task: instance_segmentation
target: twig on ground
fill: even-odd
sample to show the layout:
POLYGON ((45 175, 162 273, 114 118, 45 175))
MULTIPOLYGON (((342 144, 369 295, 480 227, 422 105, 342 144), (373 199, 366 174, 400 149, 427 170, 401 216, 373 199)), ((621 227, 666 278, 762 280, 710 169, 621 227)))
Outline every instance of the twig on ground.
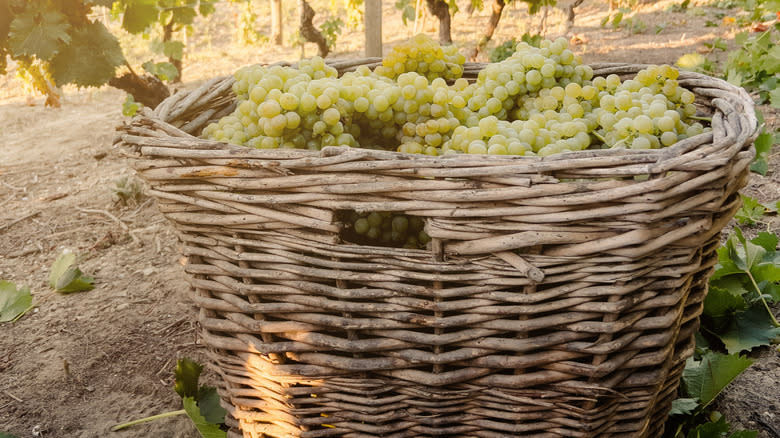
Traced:
POLYGON ((7 258, 16 258, 23 257, 37 252, 41 252, 39 248, 28 248, 28 249, 11 253, 6 255, 7 258))
POLYGON ((7 183, 3 181, 0 181, 0 185, 1 184, 15 191, 24 192, 28 191, 27 190, 26 187, 17 187, 7 183))
POLYGON ((2 231, 24 220, 35 216, 41 213, 41 211, 38 211, 31 213, 24 216, 20 218, 14 220, 9 223, 4 225, 0 225, 0 231, 2 231))
POLYGON ((10 393, 9 391, 5 390, 2 392, 7 395, 9 397, 20 403, 21 403, 25 402, 20 398, 10 393))
POLYGON ((76 209, 80 211, 85 213, 102 214, 109 218, 115 222, 120 225, 120 226, 124 231, 129 232, 129 226, 123 222, 115 216, 109 212, 105 210, 95 209, 88 209, 77 207, 76 209))

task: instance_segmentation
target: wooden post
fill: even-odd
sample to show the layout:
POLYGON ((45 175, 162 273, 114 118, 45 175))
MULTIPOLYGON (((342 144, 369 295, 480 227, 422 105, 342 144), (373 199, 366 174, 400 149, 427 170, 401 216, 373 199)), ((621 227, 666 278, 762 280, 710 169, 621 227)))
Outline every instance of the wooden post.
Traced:
POLYGON ((382 9, 381 0, 365 0, 365 11, 364 15, 365 19, 365 57, 382 57, 382 9))
POLYGON ((283 41, 282 28, 282 0, 271 0, 271 39, 275 45, 282 45, 283 41))

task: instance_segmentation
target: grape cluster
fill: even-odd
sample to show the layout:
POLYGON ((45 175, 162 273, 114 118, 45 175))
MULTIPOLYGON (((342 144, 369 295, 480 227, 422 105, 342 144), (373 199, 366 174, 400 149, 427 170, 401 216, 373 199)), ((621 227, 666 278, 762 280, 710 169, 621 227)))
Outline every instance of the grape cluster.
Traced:
POLYGON ((350 213, 349 222, 354 235, 348 236, 355 240, 374 245, 400 247, 412 249, 424 248, 431 239, 424 230, 424 220, 417 216, 412 216, 396 212, 378 212, 358 213, 354 211, 350 213))
MULTIPOLYGON (((420 36, 398 46, 373 72, 365 65, 341 76, 320 57, 302 61, 295 68, 279 66, 250 66, 237 71, 233 89, 238 99, 235 112, 204 128, 203 135, 208 138, 256 148, 289 148, 317 150, 327 146, 345 146, 380 149, 433 156, 448 154, 533 155, 544 156, 587 149, 602 148, 647 149, 665 147, 710 129, 695 121, 694 94, 678 85, 678 71, 670 66, 651 66, 638 72, 635 77, 623 81, 619 76, 593 77, 593 70, 569 49, 565 39, 543 40, 537 48, 520 41, 510 58, 486 66, 473 83, 461 77, 463 57, 451 48, 442 48, 428 37, 420 36)), ((378 244, 416 245, 423 243, 416 219, 396 214, 372 213, 353 218, 355 236, 378 244), (410 232, 402 233, 404 219, 410 232)))
POLYGON ((406 72, 415 72, 424 76, 431 81, 437 78, 442 78, 448 80, 454 80, 460 78, 463 72, 464 56, 458 52, 457 47, 453 45, 442 47, 435 41, 425 34, 418 34, 409 41, 396 45, 383 60, 382 65, 377 67, 374 71, 379 75, 394 79, 406 72))

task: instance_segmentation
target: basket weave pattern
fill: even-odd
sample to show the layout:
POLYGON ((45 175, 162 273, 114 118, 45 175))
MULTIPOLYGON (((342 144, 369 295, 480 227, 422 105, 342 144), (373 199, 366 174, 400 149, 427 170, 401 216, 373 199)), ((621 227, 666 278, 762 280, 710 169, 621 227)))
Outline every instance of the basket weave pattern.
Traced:
MULTIPOLYGON (((218 78, 191 92, 173 96, 126 127, 121 140, 139 153, 135 168, 149 184, 161 210, 179 229, 189 261, 186 267, 200 313, 201 335, 223 380, 220 392, 232 424, 231 436, 372 437, 655 437, 659 437, 685 361, 693 352, 693 339, 722 229, 739 207, 738 191, 746 182, 756 128, 751 99, 743 90, 700 74, 682 73, 679 82, 694 92, 701 110, 712 114, 712 131, 660 150, 596 150, 548 157, 416 156, 362 149, 328 148, 318 151, 249 149, 196 138, 205 125, 232 111, 231 78, 218 78), (350 244, 342 235, 344 210, 401 211, 424 218, 432 243, 427 251, 350 244)), ((643 65, 593 65, 596 74, 635 74, 643 65)), ((373 59, 335 65, 342 72, 373 59)), ((477 72, 481 65, 469 65, 466 72, 477 72)))

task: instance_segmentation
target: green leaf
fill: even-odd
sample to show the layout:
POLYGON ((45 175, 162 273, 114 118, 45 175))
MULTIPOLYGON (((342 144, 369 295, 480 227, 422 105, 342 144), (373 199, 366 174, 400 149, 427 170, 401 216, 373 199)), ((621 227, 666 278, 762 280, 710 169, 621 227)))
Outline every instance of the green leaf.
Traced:
MULTIPOLYGON (((711 284, 707 295, 704 302, 703 315, 714 319, 723 318, 731 315, 738 310, 742 310, 746 307, 744 298, 739 293, 732 293, 731 289, 724 287, 717 287, 719 285, 711 284)), ((749 291, 742 289, 746 294, 749 291)))
POLYGON ((126 5, 122 25, 125 30, 133 34, 137 34, 145 31, 150 26, 157 22, 159 13, 160 12, 156 0, 126 0, 126 5))
POLYGON ((180 41, 165 41, 162 45, 163 54, 168 57, 177 60, 181 60, 183 57, 184 43, 180 41))
POLYGON ((740 194, 742 201, 742 206, 736 213, 735 217, 740 224, 754 224, 762 218, 766 210, 766 209, 757 199, 744 195, 740 194))
POLYGON ((776 251, 778 243, 780 242, 780 238, 776 234, 768 232, 760 232, 757 237, 753 238, 751 241, 756 244, 764 248, 767 252, 776 251))
POLYGON ((124 63, 124 57, 118 41, 100 22, 91 22, 73 33, 71 44, 54 57, 51 62, 53 78, 58 86, 70 83, 80 86, 102 86, 115 76, 116 67, 124 63))
POLYGON ((756 156, 751 164, 751 171, 762 175, 766 175, 768 168, 768 157, 773 144, 773 136, 766 132, 762 132, 756 139, 754 144, 756 151, 756 156))
POLYGON ((211 14, 215 12, 216 8, 215 8, 214 4, 217 0, 201 0, 198 7, 198 11, 201 16, 206 17, 211 14))
POLYGON ((214 424, 221 424, 225 422, 226 411, 220 404, 220 398, 215 388, 205 387, 201 387, 199 390, 198 398, 197 402, 201 413, 207 422, 214 424))
POLYGON ((50 286, 58 292, 67 293, 90 290, 94 288, 94 279, 88 276, 84 276, 76 264, 76 255, 71 252, 63 252, 55 261, 52 266, 49 278, 50 286))
POLYGON ((45 61, 51 59, 60 49, 60 43, 67 44, 71 42, 71 37, 68 33, 70 26, 65 15, 57 11, 34 11, 18 14, 10 24, 9 38, 8 42, 14 57, 33 56, 45 61))
POLYGON ((178 77, 179 72, 176 68, 172 63, 168 62, 155 63, 151 61, 141 64, 145 71, 157 77, 162 80, 167 81, 171 81, 178 77))
POLYGON ((780 327, 774 327, 772 320, 766 309, 761 302, 756 302, 746 310, 736 312, 735 316, 726 332, 718 335, 726 347, 729 353, 737 353, 744 350, 750 351, 752 348, 771 344, 774 339, 780 336, 780 327))
POLYGON ((672 401, 671 409, 668 415, 689 415, 693 413, 695 409, 699 407, 699 402, 693 398, 680 398, 672 401))
POLYGON ((735 354, 729 355, 708 351, 702 357, 701 361, 696 361, 689 359, 683 372, 683 381, 688 396, 699 400, 703 408, 713 401, 716 397, 731 381, 752 364, 752 360, 735 354))
POLYGON ((124 102, 122 108, 122 114, 127 117, 131 117, 135 116, 135 115, 142 105, 134 100, 134 98, 131 94, 127 94, 124 102))
POLYGON ((780 87, 777 88, 769 92, 769 99, 771 106, 775 107, 776 108, 780 108, 780 87))
POLYGON ((0 432, 0 438, 19 438, 18 436, 14 435, 4 432, 0 432))
POLYGON ((176 7, 172 9, 173 15, 171 20, 175 23, 185 25, 189 25, 193 23, 194 19, 197 15, 196 10, 191 7, 176 7))
POLYGON ((58 280, 67 270, 68 268, 76 263, 76 254, 69 251, 65 251, 57 258, 51 268, 49 279, 50 287, 55 288, 58 280))
POLYGON ((177 361, 177 365, 175 371, 175 383, 174 388, 177 393, 183 398, 187 397, 198 398, 198 393, 199 389, 198 384, 199 377, 203 369, 202 365, 187 358, 183 358, 177 361))
POLYGON ((12 322, 17 320, 33 307, 33 299, 31 294, 29 288, 25 287, 19 288, 13 283, 5 280, 0 280, 0 322, 12 322))
POLYGON ((682 56, 677 59, 676 65, 683 69, 687 70, 694 71, 699 67, 706 63, 706 58, 702 55, 698 53, 690 53, 682 56))
POLYGON ((193 422, 201 437, 206 438, 226 438, 227 436, 226 432, 222 430, 218 424, 209 423, 201 414, 195 399, 191 397, 183 397, 183 406, 188 415, 193 422))

